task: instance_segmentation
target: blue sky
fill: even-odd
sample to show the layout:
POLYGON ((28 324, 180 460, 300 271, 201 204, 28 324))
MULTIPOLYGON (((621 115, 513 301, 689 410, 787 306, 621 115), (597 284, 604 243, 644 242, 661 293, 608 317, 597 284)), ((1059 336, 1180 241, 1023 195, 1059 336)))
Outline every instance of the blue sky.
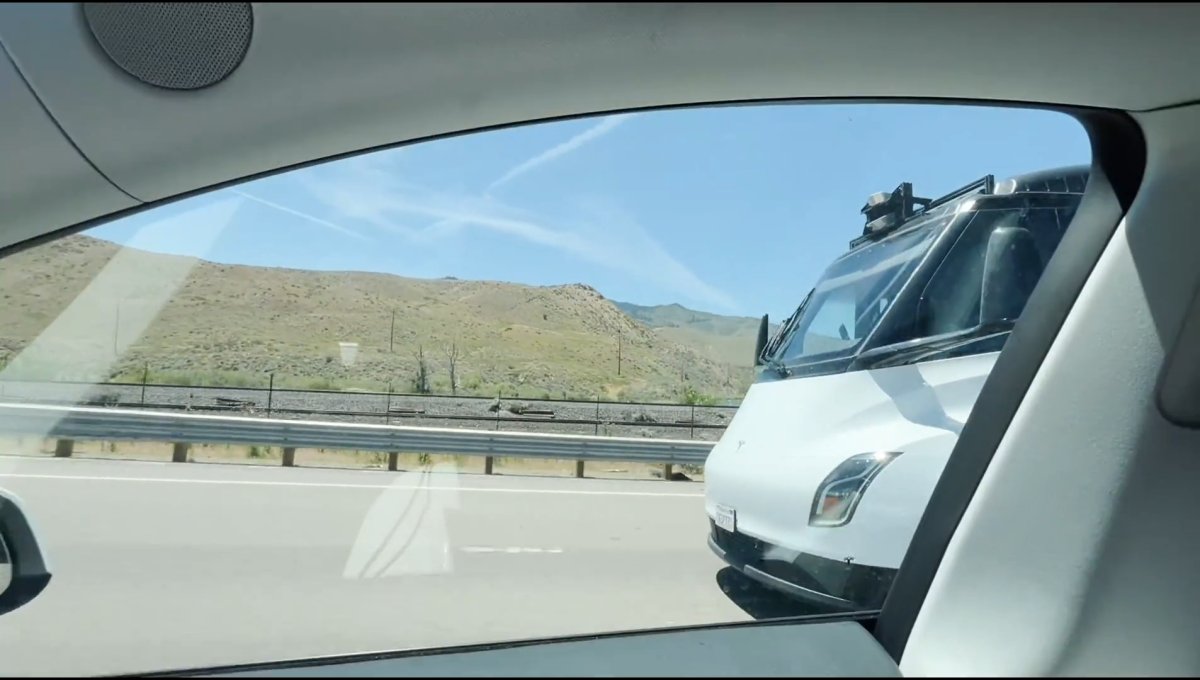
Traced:
POLYGON ((918 196, 935 197, 989 173, 1001 177, 1037 169, 1090 161, 1086 133, 1071 117, 1031 110, 935 105, 809 104, 681 109, 537 124, 423 143, 336 161, 188 199, 93 229, 89 234, 157 251, 197 256, 217 262, 312 269, 371 271, 426 278, 450 276, 545 285, 584 282, 613 299, 644 304, 678 303, 706 311, 756 316, 768 311, 776 321, 790 313, 827 265, 862 231, 860 209, 868 195, 910 180, 918 196))

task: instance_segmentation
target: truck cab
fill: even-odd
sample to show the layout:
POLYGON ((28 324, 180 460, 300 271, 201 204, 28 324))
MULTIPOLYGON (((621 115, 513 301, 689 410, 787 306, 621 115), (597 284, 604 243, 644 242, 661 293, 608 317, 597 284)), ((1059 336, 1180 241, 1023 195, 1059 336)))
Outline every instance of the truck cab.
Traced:
POLYGON ((998 181, 991 174, 937 199, 918 198, 909 182, 869 197, 861 211, 866 221, 861 235, 828 267, 791 316, 768 338, 765 316, 755 351, 757 378, 705 465, 706 509, 710 522, 709 547, 729 565, 772 589, 831 611, 879 608, 927 502, 989 372, 1078 207, 1089 177, 1086 166, 1041 171, 998 181))

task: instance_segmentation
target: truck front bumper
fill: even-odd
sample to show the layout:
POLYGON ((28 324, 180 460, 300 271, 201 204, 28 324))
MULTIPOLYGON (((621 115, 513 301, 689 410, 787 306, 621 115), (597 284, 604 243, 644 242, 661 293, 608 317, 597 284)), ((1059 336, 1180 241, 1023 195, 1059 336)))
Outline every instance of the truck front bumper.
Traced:
POLYGON ((723 561, 749 578, 767 587, 830 612, 868 611, 880 609, 897 570, 856 564, 783 549, 753 537, 719 528, 710 518, 709 548, 723 561))

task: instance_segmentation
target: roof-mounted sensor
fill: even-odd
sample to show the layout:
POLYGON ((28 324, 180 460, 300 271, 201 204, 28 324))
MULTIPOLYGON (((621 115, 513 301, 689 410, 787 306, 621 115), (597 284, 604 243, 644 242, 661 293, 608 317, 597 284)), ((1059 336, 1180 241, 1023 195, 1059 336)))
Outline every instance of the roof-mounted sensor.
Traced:
POLYGON ((893 192, 881 192, 870 195, 861 211, 866 220, 862 236, 850 242, 851 249, 868 242, 876 240, 896 230, 912 219, 928 213, 932 210, 974 193, 987 194, 993 193, 995 188, 994 176, 989 175, 936 199, 927 199, 914 196, 912 184, 908 182, 901 183, 893 192))

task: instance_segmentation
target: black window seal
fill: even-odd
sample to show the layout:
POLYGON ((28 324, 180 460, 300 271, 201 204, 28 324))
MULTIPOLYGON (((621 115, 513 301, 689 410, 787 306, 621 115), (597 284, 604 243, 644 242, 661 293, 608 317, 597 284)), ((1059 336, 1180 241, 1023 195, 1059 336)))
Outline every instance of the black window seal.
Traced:
POLYGON ((1140 127, 1126 112, 1060 107, 1043 107, 1070 115, 1081 123, 1089 136, 1093 156, 1087 189, 1071 224, 1051 259, 989 375, 925 509, 876 622, 873 634, 899 665, 913 627, 950 542, 1012 420, 1078 296, 1141 186, 1146 164, 1146 143, 1140 127))

